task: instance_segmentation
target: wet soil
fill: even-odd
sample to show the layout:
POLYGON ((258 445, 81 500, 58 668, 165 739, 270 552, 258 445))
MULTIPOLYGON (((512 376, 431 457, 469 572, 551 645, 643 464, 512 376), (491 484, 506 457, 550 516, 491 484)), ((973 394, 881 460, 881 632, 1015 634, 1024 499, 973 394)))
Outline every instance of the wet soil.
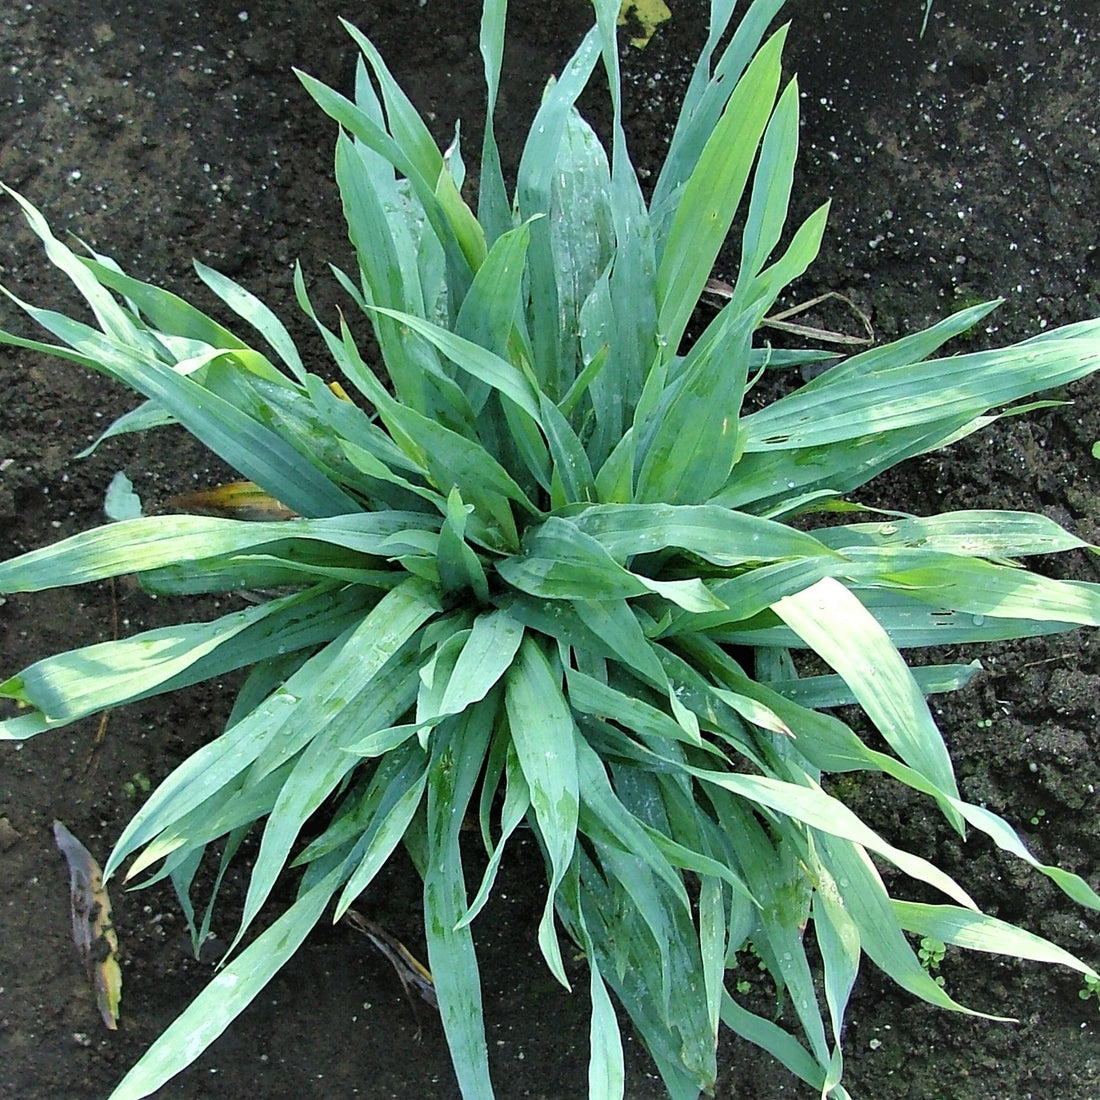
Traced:
MULTIPOLYGON (((0 6, 0 178, 43 208, 57 231, 72 232, 134 273, 217 309, 189 269, 192 256, 237 278, 279 311, 311 358, 322 352, 292 303, 291 262, 300 257, 322 311, 331 306, 323 265, 350 259, 331 171, 333 133, 290 72, 293 65, 347 90, 354 55, 336 17, 345 14, 372 36, 443 142, 461 114, 465 147, 475 151, 482 98, 473 0, 232 4, 167 0, 157 5, 40 0, 0 6)), ((1100 313, 1100 14, 1093 0, 938 0, 922 39, 923 0, 792 0, 788 67, 800 77, 804 118, 797 218, 830 198, 831 227, 822 256, 788 304, 834 290, 854 300, 882 338, 913 330, 959 306, 1002 295, 1006 304, 959 348, 987 347, 1100 313)), ((70 941, 66 876, 49 827, 59 817, 103 859, 136 806, 144 778, 156 783, 224 721, 234 684, 215 682, 2 750, 0 769, 0 1096, 6 1100, 91 1100, 103 1096, 212 975, 211 962, 191 959, 173 895, 166 889, 114 893, 125 975, 122 1028, 104 1031, 70 941)), ((896 991, 869 967, 858 983, 845 1044, 853 1096, 930 1100, 1100 1100, 1100 1015, 1072 974, 949 951, 942 970, 959 1000, 1020 1022, 1001 1025, 939 1013, 896 991)), ((347 926, 322 927, 229 1032, 159 1095, 169 1098, 457 1097, 440 1027, 427 1009, 414 1014, 388 964, 347 926)), ((1040 856, 1098 882, 1097 638, 1085 632, 986 649, 984 674, 965 693, 935 701, 967 797, 1011 818, 1040 856)), ((5 557, 100 523, 105 485, 122 469, 149 502, 225 478, 219 463, 174 430, 111 441, 86 460, 73 457, 136 398, 108 381, 54 360, 7 349, 0 353, 0 553, 5 557)), ((1071 403, 1002 421, 946 453, 918 459, 867 488, 865 501, 919 513, 975 506, 1033 509, 1100 543, 1100 466, 1089 451, 1100 435, 1100 390, 1090 381, 1056 395, 1071 403)), ((562 1099, 586 1094, 587 998, 562 993, 532 950, 540 906, 538 854, 520 848, 505 868, 500 895, 480 920, 489 1040, 500 1097, 562 1099)), ((916 799, 874 783, 854 783, 844 794, 891 839, 940 861, 994 914, 1024 924, 1100 965, 1096 919, 981 841, 960 842, 916 799)), ((6 675, 55 650, 218 611, 214 602, 152 600, 121 583, 8 599, 0 608, 0 667, 6 675)), ((628 49, 628 116, 633 155, 643 175, 657 168, 706 16, 702 0, 672 0, 673 16, 645 50, 628 49)), ((580 0, 514 2, 499 123, 506 161, 514 162, 544 79, 562 63, 589 20, 580 0)), ((0 236, 2 282, 36 303, 72 309, 73 299, 8 203, 0 236)), ((726 1038, 718 1095, 733 1098, 809 1097, 811 1092, 746 1044, 726 1038)), ((419 893, 411 869, 396 862, 371 894, 371 913, 416 946, 419 893)), ((631 1100, 664 1095, 638 1044, 628 1048, 631 1100)), ((1049 574, 1097 581, 1095 561, 1084 553, 1036 563, 1049 574)), ((232 933, 234 880, 215 932, 232 933)), ((819 318, 837 326, 859 323, 842 313, 819 318)), ((4 327, 21 326, 14 307, 4 309, 4 327)))

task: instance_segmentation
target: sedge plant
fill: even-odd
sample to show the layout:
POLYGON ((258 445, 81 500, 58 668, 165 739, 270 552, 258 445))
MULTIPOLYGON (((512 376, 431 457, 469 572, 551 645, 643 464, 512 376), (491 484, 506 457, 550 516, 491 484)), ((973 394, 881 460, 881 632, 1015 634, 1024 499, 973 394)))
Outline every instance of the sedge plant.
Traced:
POLYGON ((782 0, 754 0, 731 35, 733 0, 711 0, 709 29, 663 167, 646 196, 629 159, 622 120, 615 0, 593 0, 595 24, 543 95, 509 197, 493 131, 507 4, 484 0, 480 35, 488 102, 475 207, 466 202, 459 144, 442 153, 368 38, 347 26, 361 54, 350 99, 302 73, 304 87, 338 126, 335 169, 359 270, 334 275, 372 329, 381 358, 365 356, 345 318, 318 317, 300 269, 295 292, 332 358, 307 365, 278 317, 242 287, 198 264, 200 279, 264 341, 263 351, 174 295, 129 277, 106 256, 71 252, 26 199, 14 195, 47 251, 89 302, 94 324, 14 300, 60 343, 4 334, 7 343, 60 356, 132 387, 147 399, 112 430, 179 423, 296 517, 282 522, 169 514, 120 520, 0 564, 0 591, 28 592, 133 573, 149 593, 269 593, 211 622, 181 624, 43 659, 0 685, 24 709, 0 724, 4 739, 27 738, 127 702, 248 667, 228 725, 159 784, 119 838, 105 872, 171 880, 199 938, 205 929, 192 888, 204 857, 223 872, 250 831, 259 836, 236 940, 219 973, 120 1083, 111 1100, 144 1098, 192 1061, 256 995, 319 921, 340 918, 401 844, 422 878, 427 954, 458 1083, 466 1100, 492 1097, 476 951, 480 913, 514 834, 525 824, 538 840, 547 878, 537 941, 550 973, 569 986, 563 938, 582 952, 591 1004, 590 1097, 622 1097, 624 1069, 617 1001, 677 1100, 714 1090, 721 1027, 765 1048, 820 1095, 843 1098, 841 1024, 864 956, 917 998, 967 1013, 920 963, 921 939, 1064 965, 1097 982, 1100 974, 1056 945, 984 913, 963 886, 919 854, 898 848, 829 792, 830 775, 877 772, 922 794, 954 830, 976 829, 1093 910, 1100 898, 1082 878, 1034 859, 1008 822, 963 798, 925 696, 966 684, 977 665, 909 665, 907 650, 1057 632, 1100 623, 1100 587, 1042 578, 1014 560, 1084 546, 1048 518, 1016 512, 867 515, 848 497, 884 469, 985 427, 1032 395, 1100 368, 1100 322, 1081 322, 1004 349, 945 356, 940 348, 990 312, 990 302, 833 365, 756 412, 742 406, 757 372, 806 364, 820 353, 771 350, 758 333, 769 308, 817 255, 827 210, 787 226, 798 125, 798 85, 781 77, 785 28, 769 31, 782 0), (738 213, 740 261, 729 300, 692 339, 688 323, 738 213), (751 948, 788 1007, 778 1022, 753 1012, 727 969, 751 948), (608 151, 574 105, 599 68, 611 95, 608 151), (488 866, 479 880, 465 874, 469 818, 479 823, 488 866), (284 879, 297 892, 258 937, 252 924, 284 879), (859 704, 878 737, 872 746, 829 708, 859 704), (889 893, 879 866, 900 871, 889 893))

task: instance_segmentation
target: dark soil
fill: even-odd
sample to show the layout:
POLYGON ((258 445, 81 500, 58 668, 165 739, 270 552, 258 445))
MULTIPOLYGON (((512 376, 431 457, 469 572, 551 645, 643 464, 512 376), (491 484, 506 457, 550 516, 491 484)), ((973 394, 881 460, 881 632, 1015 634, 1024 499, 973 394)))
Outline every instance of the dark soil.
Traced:
MULTIPOLYGON (((331 170, 333 131, 289 72, 293 64, 342 89, 350 85, 354 53, 336 18, 346 14, 374 39, 443 142, 461 113, 466 150, 477 150, 481 75, 474 0, 241 4, 42 0, 0 6, 0 178, 41 206, 57 231, 72 231, 129 270, 215 308, 188 266, 193 256, 237 278, 279 311, 314 358, 322 352, 292 303, 290 263, 299 256, 325 310, 324 264, 349 261, 331 170)), ((831 229, 820 262, 796 288, 801 301, 832 289, 853 298, 883 337, 913 330, 962 305, 1003 294, 1008 302, 964 347, 990 346, 1100 313, 1100 11, 1093 0, 936 0, 926 37, 918 39, 924 0, 792 0, 788 63, 803 87, 804 133, 797 217, 832 199, 831 229)), ((49 826, 60 818, 102 859, 134 810, 135 776, 157 781, 220 728, 234 685, 214 683, 3 749, 0 786, 0 1096, 7 1100, 101 1099, 212 975, 211 964, 192 960, 171 891, 113 892, 126 978, 120 1031, 104 1031, 70 940, 66 878, 49 826)), ((848 1087, 863 1100, 1100 1100, 1100 1017, 1073 974, 950 951, 943 970, 960 1000, 1021 1021, 996 1025, 940 1013, 894 990, 869 967, 858 984, 847 1035, 848 1087)), ((426 1009, 416 1018, 388 964, 347 926, 322 927, 221 1041, 158 1095, 180 1097, 456 1097, 442 1031, 426 1009)), ((987 670, 968 691, 936 702, 967 796, 1014 820, 1040 855, 1098 882, 1097 639, 1087 632, 996 647, 981 655, 987 670)), ((0 555, 5 557, 96 525, 110 476, 123 469, 150 503, 225 478, 219 463, 173 430, 108 442, 87 461, 73 457, 136 398, 102 378, 33 354, 0 352, 0 555)), ((1059 395, 1073 403, 1000 422, 947 453, 921 459, 870 486, 862 499, 915 513, 984 506, 1038 510, 1094 542, 1100 541, 1100 468, 1089 449, 1100 436, 1100 392, 1092 381, 1059 395)), ((540 860, 520 850, 509 862, 499 898, 481 919, 489 1037, 499 1097, 571 1098, 586 1094, 587 997, 564 995, 537 960, 540 860)), ((1024 924, 1100 965, 1096 918, 977 839, 961 844, 915 799, 868 782, 845 792, 894 841, 941 861, 993 914, 1024 924)), ((47 653, 188 617, 210 617, 213 605, 150 599, 120 583, 10 599, 0 608, 0 669, 9 674, 47 653)), ((628 111, 634 158, 644 172, 657 166, 706 16, 703 0, 682 0, 646 50, 628 50, 628 111)), ((560 66, 590 18, 580 0, 516 0, 499 118, 506 160, 513 160, 545 78, 560 66)), ((34 302, 61 309, 74 301, 8 203, 0 245, 2 282, 34 302)), ((746 1044, 726 1038, 720 1055, 721 1097, 809 1097, 811 1092, 746 1044)), ((370 896, 371 913, 414 946, 419 941, 418 889, 411 869, 396 864, 370 896)), ((627 1096, 640 1100, 664 1095, 645 1054, 633 1043, 627 1096)), ((1093 559, 1082 554, 1037 563, 1052 575, 1097 580, 1093 559)), ((232 933, 232 903, 215 930, 232 933)), ((3 325, 27 331, 11 306, 3 325)), ((822 320, 857 326, 843 313, 822 320)))

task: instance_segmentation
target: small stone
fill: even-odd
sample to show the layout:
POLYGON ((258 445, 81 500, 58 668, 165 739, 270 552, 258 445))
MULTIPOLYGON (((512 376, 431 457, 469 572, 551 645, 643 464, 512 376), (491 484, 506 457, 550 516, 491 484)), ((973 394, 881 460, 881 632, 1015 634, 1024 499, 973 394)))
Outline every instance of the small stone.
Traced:
POLYGON ((7 851, 13 847, 21 838, 21 834, 12 826, 9 820, 5 815, 0 818, 0 851, 7 851))

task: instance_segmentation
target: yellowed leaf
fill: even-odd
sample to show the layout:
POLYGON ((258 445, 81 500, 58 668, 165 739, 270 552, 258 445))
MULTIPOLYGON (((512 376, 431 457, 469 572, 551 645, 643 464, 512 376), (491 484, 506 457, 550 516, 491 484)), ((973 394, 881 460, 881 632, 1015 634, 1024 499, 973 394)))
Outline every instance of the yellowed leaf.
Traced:
POLYGON ((112 1030, 117 1029, 120 1007, 122 978, 117 958, 118 940, 112 921, 110 899, 104 886, 101 868, 84 845, 58 820, 53 826, 56 843, 67 861, 70 878, 70 895, 73 938, 95 992, 97 1004, 105 1026, 112 1030))
POLYGON ((619 25, 624 25, 633 18, 641 28, 641 33, 630 39, 631 44, 638 48, 644 48, 649 42, 658 27, 671 18, 671 11, 663 0, 623 0, 618 19, 619 25))
POLYGON ((281 521, 295 518, 297 514, 259 488, 256 484, 250 481, 237 481, 176 496, 166 502, 169 506, 206 515, 245 520, 268 521, 281 521))

